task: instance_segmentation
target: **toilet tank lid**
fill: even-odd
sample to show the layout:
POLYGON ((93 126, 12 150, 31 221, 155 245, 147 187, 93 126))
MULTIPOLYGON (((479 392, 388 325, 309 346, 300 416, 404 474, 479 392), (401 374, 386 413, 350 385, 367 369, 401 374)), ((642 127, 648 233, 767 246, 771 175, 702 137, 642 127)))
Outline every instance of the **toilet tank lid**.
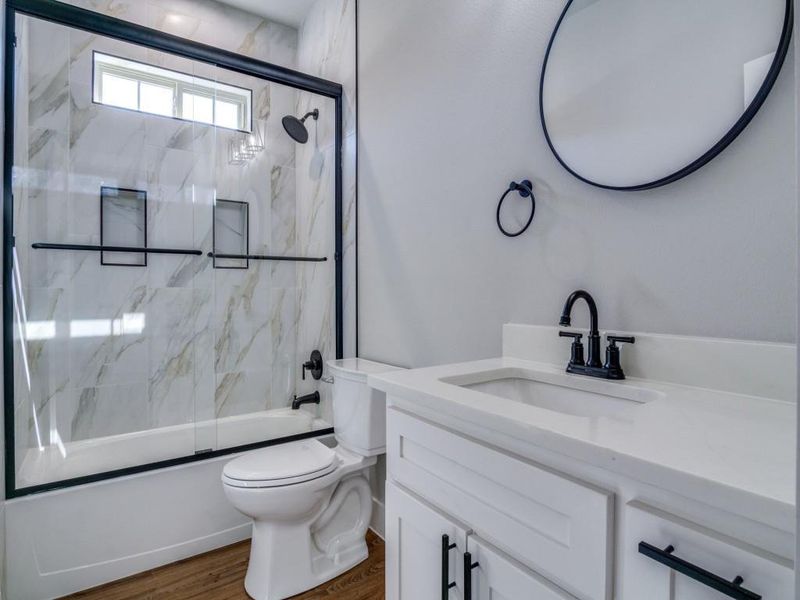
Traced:
POLYGON ((346 358, 348 359, 330 360, 327 364, 334 376, 362 382, 366 382, 368 376, 392 371, 403 370, 402 368, 382 363, 372 361, 360 358, 346 358))

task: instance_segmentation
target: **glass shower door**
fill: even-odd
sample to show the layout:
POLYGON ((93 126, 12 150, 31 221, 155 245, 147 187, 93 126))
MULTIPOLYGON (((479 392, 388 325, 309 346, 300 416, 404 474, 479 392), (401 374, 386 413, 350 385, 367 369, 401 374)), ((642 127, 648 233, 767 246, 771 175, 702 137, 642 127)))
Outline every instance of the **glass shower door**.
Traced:
POLYGON ((316 348, 328 359, 336 355, 336 164, 336 108, 334 100, 196 61, 27 16, 16 16, 14 168, 13 329, 14 436, 13 469, 16 489, 37 490, 233 449, 330 430, 329 386, 301 378, 299 367, 316 348), (317 108, 319 118, 304 121, 310 137, 301 145, 282 128, 283 116, 302 116, 317 108), (293 396, 320 389, 323 405, 291 410, 293 396))

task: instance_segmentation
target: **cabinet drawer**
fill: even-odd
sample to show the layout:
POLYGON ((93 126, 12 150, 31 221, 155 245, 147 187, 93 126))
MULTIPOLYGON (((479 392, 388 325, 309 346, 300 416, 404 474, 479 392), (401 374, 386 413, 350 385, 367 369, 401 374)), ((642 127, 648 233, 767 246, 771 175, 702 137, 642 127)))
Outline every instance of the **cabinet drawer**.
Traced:
POLYGON ((461 436, 391 407, 388 412, 387 437, 389 478, 399 482, 471 527, 477 534, 579 598, 590 600, 605 600, 611 597, 613 528, 612 523, 613 495, 461 436))
POLYGON ((622 594, 623 600, 721 600, 727 597, 753 598, 760 596, 766 600, 791 600, 794 596, 794 576, 792 566, 789 561, 639 502, 635 501, 628 504, 625 509, 624 556, 622 594), (756 595, 743 594, 737 596, 733 586, 726 592, 713 586, 733 581, 737 577, 742 577, 741 587, 756 595), (650 553, 673 546, 670 552, 653 556, 642 554, 639 547, 643 541, 653 549, 641 548, 650 553), (670 562, 674 557, 680 564, 664 564, 658 560, 670 562), (692 575, 700 577, 703 581, 696 580, 692 575))

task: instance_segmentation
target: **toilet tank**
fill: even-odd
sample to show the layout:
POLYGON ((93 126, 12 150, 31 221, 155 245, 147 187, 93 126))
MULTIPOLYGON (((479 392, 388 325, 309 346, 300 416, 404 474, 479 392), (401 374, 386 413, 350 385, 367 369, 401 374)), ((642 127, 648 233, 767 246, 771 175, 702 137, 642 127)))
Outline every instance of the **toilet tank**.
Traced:
POLYGON ((384 393, 369 387, 367 383, 368 376, 397 370, 401 368, 358 358, 327 361, 327 365, 334 379, 332 400, 335 437, 340 445, 349 450, 363 456, 372 456, 385 453, 386 441, 385 416, 386 403, 384 393))

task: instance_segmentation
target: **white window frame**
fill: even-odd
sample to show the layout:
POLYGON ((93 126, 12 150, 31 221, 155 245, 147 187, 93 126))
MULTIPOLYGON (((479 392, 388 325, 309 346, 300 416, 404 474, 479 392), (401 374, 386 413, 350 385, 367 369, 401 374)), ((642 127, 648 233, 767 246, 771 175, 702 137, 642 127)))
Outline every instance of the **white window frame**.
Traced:
MULTIPOLYGON (((252 90, 190 75, 129 59, 95 51, 93 51, 93 101, 98 104, 179 120, 199 123, 252 134, 252 114, 253 94, 252 90), (103 74, 108 74, 137 82, 137 94, 140 94, 141 82, 173 89, 173 103, 172 116, 136 109, 125 108, 103 102, 103 74), (184 93, 211 98, 213 110, 212 123, 185 118, 183 114, 183 97, 184 93), (216 124, 216 100, 234 104, 238 107, 238 127, 232 128, 216 124)), ((140 98, 137 97, 136 107, 140 107, 140 98)))

